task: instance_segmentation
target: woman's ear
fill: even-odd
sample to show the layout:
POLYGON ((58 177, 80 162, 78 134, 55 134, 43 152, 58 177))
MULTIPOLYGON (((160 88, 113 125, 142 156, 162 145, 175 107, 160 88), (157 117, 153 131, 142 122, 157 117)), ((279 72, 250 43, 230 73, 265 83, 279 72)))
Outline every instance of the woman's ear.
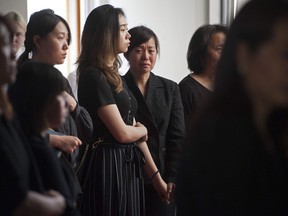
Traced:
POLYGON ((39 35, 35 35, 34 37, 33 35, 33 42, 35 45, 38 50, 41 46, 41 37, 39 35))

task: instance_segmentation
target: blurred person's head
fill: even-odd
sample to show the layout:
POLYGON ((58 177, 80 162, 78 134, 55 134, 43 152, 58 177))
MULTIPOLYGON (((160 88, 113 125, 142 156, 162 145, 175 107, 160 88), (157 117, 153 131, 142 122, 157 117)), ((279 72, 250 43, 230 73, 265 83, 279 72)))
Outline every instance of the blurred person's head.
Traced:
POLYGON ((13 31, 11 26, 7 19, 1 15, 0 16, 0 114, 2 114, 7 118, 11 118, 13 115, 13 110, 8 98, 7 92, 8 84, 10 84, 14 82, 15 81, 16 73, 15 54, 12 49, 13 31))
POLYGON ((2 85, 9 84, 15 80, 16 73, 15 62, 15 56, 12 48, 13 32, 12 28, 6 18, 0 15, 0 49, 1 47, 0 54, 0 85, 2 85))
POLYGON ((65 61, 71 38, 71 33, 70 28, 66 20, 60 16, 54 13, 54 11, 50 9, 45 9, 34 13, 31 15, 28 23, 26 32, 24 46, 25 44, 25 51, 20 57, 18 61, 18 65, 31 58, 36 61, 44 62, 53 65, 57 64, 61 64, 65 61))
POLYGON ((13 50, 15 54, 24 46, 25 35, 26 29, 26 22, 23 16, 17 12, 15 11, 10 11, 12 12, 8 12, 5 16, 10 22, 12 26, 14 35, 13 38, 13 50))
POLYGON ((215 93, 217 93, 218 105, 222 104, 220 109, 225 109, 234 112, 241 113, 268 114, 268 112, 281 108, 288 108, 288 2, 284 0, 251 0, 242 8, 236 17, 231 26, 219 64, 216 80, 215 93))
POLYGON ((187 54, 186 58, 187 58, 188 67, 191 72, 198 74, 204 73, 205 70, 210 70, 215 71, 223 49, 226 37, 228 32, 228 28, 222 25, 216 24, 208 24, 200 27, 196 30, 191 39, 189 43, 187 54))
POLYGON ((138 26, 134 27, 129 30, 129 34, 131 35, 130 41, 130 45, 127 52, 124 55, 127 60, 128 60, 130 67, 131 72, 140 74, 147 73, 151 72, 154 67, 157 60, 157 55, 159 54, 160 50, 160 46, 159 41, 157 36, 151 29, 144 26, 138 26))
POLYGON ((60 71, 50 64, 32 61, 29 61, 22 64, 19 68, 16 81, 11 87, 10 93, 10 97, 18 117, 26 132, 30 134, 43 132, 49 128, 55 128, 62 124, 67 116, 68 109, 65 100, 64 91, 66 88, 66 83, 63 76, 60 71))

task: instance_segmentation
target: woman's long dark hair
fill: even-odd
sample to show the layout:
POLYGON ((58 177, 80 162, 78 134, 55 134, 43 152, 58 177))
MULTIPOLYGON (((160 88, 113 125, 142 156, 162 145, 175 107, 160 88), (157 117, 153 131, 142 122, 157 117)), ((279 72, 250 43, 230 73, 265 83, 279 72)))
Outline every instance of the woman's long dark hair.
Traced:
POLYGON ((91 11, 89 15, 86 20, 83 31, 82 35, 81 44, 81 52, 77 62, 78 63, 77 76, 83 71, 87 68, 92 67, 97 68, 104 74, 108 81, 116 87, 116 91, 120 91, 122 88, 122 83, 120 75, 118 73, 118 69, 121 65, 121 61, 118 56, 117 49, 120 28, 119 21, 119 15, 126 16, 121 8, 115 8, 108 4, 97 7, 91 11), (116 59, 116 61, 112 67, 109 66, 109 59, 112 53, 116 59))

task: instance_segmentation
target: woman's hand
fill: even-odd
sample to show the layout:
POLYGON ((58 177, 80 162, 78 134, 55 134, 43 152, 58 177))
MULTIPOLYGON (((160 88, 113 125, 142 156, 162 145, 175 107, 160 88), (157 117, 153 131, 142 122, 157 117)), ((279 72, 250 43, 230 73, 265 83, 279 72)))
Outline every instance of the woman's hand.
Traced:
POLYGON ((167 202, 165 203, 169 204, 171 199, 171 194, 168 190, 168 187, 164 180, 162 178, 159 172, 154 176, 152 178, 152 184, 155 190, 156 190, 162 201, 167 202))
POLYGON ((74 152, 77 147, 82 144, 82 142, 79 138, 75 136, 63 135, 58 135, 50 134, 49 142, 52 146, 57 148, 67 153, 71 153, 74 152))

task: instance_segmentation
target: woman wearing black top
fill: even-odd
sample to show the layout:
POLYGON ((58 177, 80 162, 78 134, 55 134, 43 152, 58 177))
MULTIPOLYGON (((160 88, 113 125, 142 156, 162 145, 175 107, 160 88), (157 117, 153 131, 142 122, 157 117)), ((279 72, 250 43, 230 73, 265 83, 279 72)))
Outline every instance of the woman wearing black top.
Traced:
POLYGON ((208 24, 202 26, 196 30, 191 39, 188 48, 187 55, 187 59, 188 67, 191 73, 182 79, 179 83, 179 87, 181 95, 184 111, 186 130, 190 128, 197 117, 199 112, 203 109, 209 99, 212 95, 213 91, 217 64, 221 56, 223 48, 228 31, 227 27, 222 25, 214 24, 208 24))
POLYGON ((79 75, 78 98, 81 105, 85 107, 92 117, 94 126, 93 137, 94 142, 89 151, 87 159, 88 163, 83 169, 81 181, 83 188, 83 196, 81 200, 80 207, 81 213, 86 216, 98 215, 109 216, 124 215, 139 216, 144 214, 144 202, 143 181, 141 169, 142 165, 152 181, 165 200, 168 198, 167 185, 162 179, 152 159, 146 143, 147 137, 147 129, 139 122, 135 122, 134 118, 137 107, 137 103, 135 99, 121 79, 118 73, 119 63, 118 54, 127 51, 130 36, 127 29, 127 22, 123 11, 110 5, 102 5, 91 11, 85 23, 81 39, 82 49, 78 61, 78 67, 77 71, 79 75), (142 151, 145 157, 146 165, 143 164, 142 151))
MULTIPOLYGON (((137 26, 129 30, 131 37, 130 45, 127 52, 124 54, 130 64, 130 68, 124 77, 130 90, 136 98, 139 105, 136 116, 136 120, 141 122, 147 127, 149 136, 147 142, 154 160, 161 174, 167 183, 169 193, 174 191, 175 185, 175 180, 177 173, 179 156, 182 147, 185 130, 184 125, 184 121, 183 108, 181 100, 180 93, 177 83, 163 77, 156 75, 152 72, 160 50, 158 38, 152 30, 144 26, 137 26)), ((159 198, 158 193, 150 182, 148 177, 145 186, 145 199, 146 215, 151 216, 162 215, 160 216, 176 215, 176 206, 174 201, 168 205, 159 198)))
MULTIPOLYGON (((61 64, 65 61, 71 39, 71 35, 70 28, 66 20, 49 9, 45 9, 36 12, 31 15, 28 23, 25 38, 25 52, 19 57, 18 64, 20 66, 25 62, 31 60, 47 63, 52 65, 61 64)), ((62 150, 67 157, 73 168, 77 167, 79 150, 78 146, 82 143, 86 143, 90 139, 93 128, 92 121, 87 111, 81 106, 77 102, 74 97, 70 86, 67 79, 65 77, 66 84, 65 95, 69 110, 69 114, 65 122, 56 128, 51 128, 56 131, 62 133, 62 135, 52 134, 49 135, 49 142, 52 146, 62 150)))

